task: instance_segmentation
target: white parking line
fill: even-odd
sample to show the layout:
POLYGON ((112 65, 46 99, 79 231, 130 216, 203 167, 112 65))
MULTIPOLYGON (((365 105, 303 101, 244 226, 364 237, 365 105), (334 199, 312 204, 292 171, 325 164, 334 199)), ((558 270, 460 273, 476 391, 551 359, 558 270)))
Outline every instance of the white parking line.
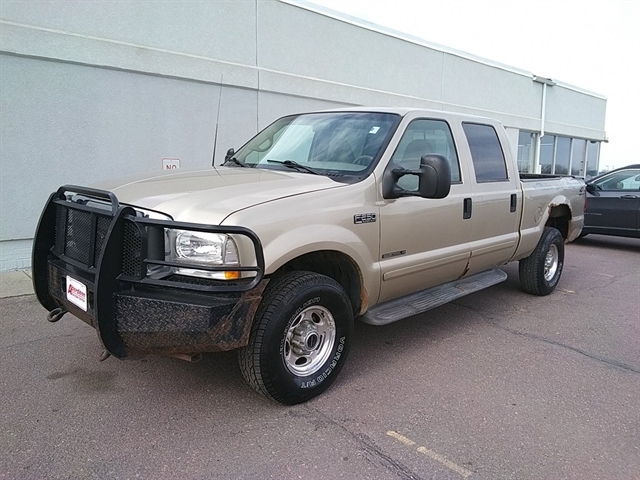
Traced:
POLYGON ((472 475, 472 472, 471 472, 449 460, 445 457, 434 452, 424 447, 421 446, 417 448, 418 452, 422 453, 431 458, 439 462, 448 468, 462 476, 465 479, 472 475))
MULTIPOLYGON (((472 475, 472 472, 460 466, 443 456, 423 446, 418 446, 417 451, 440 463, 446 467, 462 476, 465 479, 472 475)), ((387 435, 392 437, 404 444, 408 446, 412 446, 416 445, 416 442, 394 431, 388 431, 387 435)))
POLYGON ((400 434, 396 432, 392 431, 388 431, 387 434, 388 435, 398 440, 402 443, 408 446, 412 446, 415 445, 415 442, 400 434))

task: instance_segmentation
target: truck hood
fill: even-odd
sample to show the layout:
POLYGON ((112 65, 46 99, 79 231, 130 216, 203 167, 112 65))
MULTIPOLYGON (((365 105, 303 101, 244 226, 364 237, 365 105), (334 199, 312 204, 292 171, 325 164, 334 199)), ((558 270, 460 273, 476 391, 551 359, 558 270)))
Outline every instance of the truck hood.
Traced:
POLYGON ((172 216, 174 220, 215 225, 220 224, 226 217, 235 212, 249 207, 283 198, 326 189, 345 186, 325 176, 303 173, 250 168, 241 168, 219 167, 200 170, 186 170, 175 172, 161 172, 140 174, 98 183, 95 187, 113 192, 121 203, 161 212, 172 216))

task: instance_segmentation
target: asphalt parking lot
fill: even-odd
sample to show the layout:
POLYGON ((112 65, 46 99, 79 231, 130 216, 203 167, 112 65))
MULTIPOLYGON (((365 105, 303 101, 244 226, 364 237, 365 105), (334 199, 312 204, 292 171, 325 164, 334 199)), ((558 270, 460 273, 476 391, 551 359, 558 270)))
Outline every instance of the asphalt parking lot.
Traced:
POLYGON ((69 315, 56 324, 48 323, 33 294, 0 299, 3 315, 0 325, 0 479, 114 478, 183 479, 336 479, 640 479, 640 240, 590 235, 567 246, 565 269, 557 291, 549 297, 533 297, 519 290, 516 263, 506 266, 508 281, 411 319, 379 328, 359 323, 349 360, 333 387, 319 398, 290 408, 267 401, 244 385, 234 352, 206 355, 200 363, 153 357, 122 362, 112 358, 100 364, 100 345, 93 329, 69 315))

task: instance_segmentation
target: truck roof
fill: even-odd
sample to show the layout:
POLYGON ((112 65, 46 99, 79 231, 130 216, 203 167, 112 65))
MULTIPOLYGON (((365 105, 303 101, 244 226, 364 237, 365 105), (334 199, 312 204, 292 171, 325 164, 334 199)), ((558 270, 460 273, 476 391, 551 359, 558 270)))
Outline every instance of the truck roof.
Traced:
POLYGON ((440 116, 445 115, 449 117, 453 117, 469 119, 488 120, 495 122, 497 120, 489 117, 472 115, 442 110, 438 110, 415 107, 386 107, 364 106, 356 106, 352 107, 345 107, 333 109, 314 111, 316 112, 305 112, 308 113, 345 112, 361 112, 384 113, 391 113, 403 116, 412 113, 420 113, 429 116, 440 116))

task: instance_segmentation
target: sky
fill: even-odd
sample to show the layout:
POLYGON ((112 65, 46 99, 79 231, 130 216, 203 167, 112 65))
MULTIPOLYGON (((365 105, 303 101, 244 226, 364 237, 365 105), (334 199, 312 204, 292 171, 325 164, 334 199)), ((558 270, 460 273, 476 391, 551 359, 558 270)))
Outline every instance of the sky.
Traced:
POLYGON ((609 169, 640 162, 640 0, 310 0, 314 3, 436 43, 525 70, 540 76, 555 79, 608 97, 605 128, 609 141, 601 146, 600 169, 609 169))

